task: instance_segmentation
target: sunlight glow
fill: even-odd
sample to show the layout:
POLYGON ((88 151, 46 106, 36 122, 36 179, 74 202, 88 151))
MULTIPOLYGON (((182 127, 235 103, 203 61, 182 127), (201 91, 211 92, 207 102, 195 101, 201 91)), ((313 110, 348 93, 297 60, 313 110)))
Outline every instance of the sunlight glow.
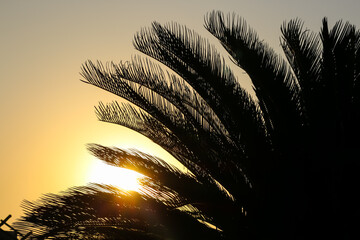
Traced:
POLYGON ((129 191, 139 191, 140 185, 138 179, 144 176, 134 171, 109 165, 97 159, 92 165, 89 172, 88 177, 88 182, 112 185, 124 190, 129 191))

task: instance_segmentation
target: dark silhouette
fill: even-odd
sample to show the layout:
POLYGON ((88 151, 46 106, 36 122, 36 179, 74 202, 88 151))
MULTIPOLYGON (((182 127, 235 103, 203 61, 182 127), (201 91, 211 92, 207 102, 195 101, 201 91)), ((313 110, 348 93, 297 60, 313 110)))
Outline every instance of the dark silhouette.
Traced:
POLYGON ((24 240, 28 238, 32 233, 31 231, 26 234, 23 234, 17 230, 11 225, 8 223, 7 222, 12 216, 13 215, 8 215, 4 220, 0 219, 0 239, 3 240, 17 240, 19 235, 22 238, 19 240, 24 240), (2 228, 3 225, 9 229, 7 231, 3 229, 2 228))
POLYGON ((239 81, 214 48, 205 40, 185 27, 174 23, 164 25, 154 22, 151 28, 141 30, 134 38, 135 48, 149 57, 136 57, 130 62, 105 65, 88 61, 82 66, 83 81, 127 99, 130 103, 101 104, 95 109, 99 120, 125 126, 142 134, 161 146, 186 167, 190 173, 183 172, 161 159, 133 150, 129 151, 92 144, 88 146, 91 153, 109 164, 134 170, 147 176, 141 181, 144 188, 140 193, 120 191, 113 187, 96 185, 74 188, 60 195, 47 194, 36 203, 24 202, 25 215, 17 225, 42 237, 75 234, 77 238, 106 239, 327 239, 349 239, 359 225, 359 199, 357 192, 359 188, 360 84, 360 34, 353 25, 339 21, 330 30, 325 17, 320 34, 315 34, 303 28, 302 22, 297 19, 283 24, 281 42, 287 61, 283 60, 270 49, 242 19, 234 15, 225 16, 218 11, 206 15, 205 28, 218 39, 236 65, 245 71, 251 79, 256 97, 252 97, 240 85, 239 81), (153 58, 170 69, 157 64, 153 58))

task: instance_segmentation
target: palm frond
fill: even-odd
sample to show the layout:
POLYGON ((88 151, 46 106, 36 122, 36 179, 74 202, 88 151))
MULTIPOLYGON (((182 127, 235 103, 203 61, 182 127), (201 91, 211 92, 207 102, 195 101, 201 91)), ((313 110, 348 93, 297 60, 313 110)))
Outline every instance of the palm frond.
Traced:
POLYGON ((137 172, 149 177, 162 183, 162 185, 167 186, 176 190, 177 182, 182 181, 195 184, 197 183, 194 175, 190 172, 186 173, 174 166, 161 159, 139 151, 134 149, 130 150, 124 150, 117 148, 112 148, 106 147, 96 144, 88 144, 88 150, 96 157, 111 165, 136 171, 137 172))
MULTIPOLYGON (((148 55, 163 63, 177 73, 194 88, 199 95, 206 101, 222 122, 227 130, 232 134, 231 138, 235 145, 223 145, 228 149, 241 149, 237 150, 237 156, 226 157, 234 163, 225 160, 225 156, 230 156, 232 153, 223 154, 224 151, 220 151, 222 158, 219 164, 230 165, 226 168, 235 169, 233 176, 244 174, 241 169, 251 169, 250 165, 257 164, 245 160, 248 159, 262 159, 257 157, 259 152, 267 153, 269 146, 259 109, 251 98, 239 85, 237 81, 233 76, 232 72, 228 71, 226 66, 222 61, 217 52, 205 41, 195 33, 181 26, 176 24, 164 26, 154 22, 152 30, 142 30, 135 38, 135 47, 139 50, 148 55), (254 144, 244 144, 249 142, 258 143, 258 149, 250 148, 254 144), (243 152, 243 156, 238 154, 239 152, 243 152), (262 147, 262 151, 258 150, 262 147)), ((218 180, 225 186, 225 181, 218 180)))
POLYGON ((229 67, 225 65, 225 62, 211 45, 194 32, 180 25, 174 24, 163 26, 154 22, 152 30, 143 30, 136 35, 134 42, 136 48, 140 51, 152 57, 166 65, 177 73, 196 90, 196 91, 209 105, 219 118, 231 135, 233 140, 240 148, 239 135, 246 139, 248 135, 246 131, 242 128, 243 124, 237 124, 238 119, 240 121, 255 122, 246 129, 255 128, 255 132, 259 132, 264 135, 260 119, 259 113, 251 98, 240 86, 229 67))
POLYGON ((191 153, 183 143, 168 129, 162 124, 151 116, 142 110, 136 108, 128 103, 124 103, 112 102, 114 103, 106 104, 100 103, 98 107, 96 107, 96 114, 99 120, 110 123, 118 124, 134 130, 150 139, 154 142, 161 146, 171 154, 174 155, 180 155, 186 158, 190 158, 191 153))
POLYGON ((317 98, 318 94, 321 94, 321 86, 322 64, 321 65, 322 57, 321 55, 322 49, 319 36, 307 30, 303 30, 303 23, 298 18, 285 24, 285 22, 281 28, 282 34, 282 46, 288 61, 290 64, 299 84, 303 108, 303 112, 306 116, 305 124, 309 126, 309 122, 318 117, 317 109, 319 104, 317 98))
POLYGON ((160 66, 152 62, 148 59, 143 59, 139 57, 135 57, 131 62, 121 63, 116 65, 112 63, 112 66, 117 75, 113 75, 114 78, 125 79, 145 87, 165 98, 179 109, 186 116, 186 119, 194 124, 194 119, 205 130, 213 130, 220 134, 226 134, 226 130, 212 110, 202 98, 182 79, 173 74, 170 74, 168 71, 164 72, 160 66))
POLYGON ((356 69, 360 62, 356 57, 356 44, 358 44, 359 36, 356 32, 355 27, 349 23, 337 22, 331 30, 328 29, 327 19, 324 17, 323 26, 321 33, 321 37, 323 44, 323 76, 324 80, 323 95, 323 100, 327 103, 326 108, 321 109, 324 118, 328 119, 326 126, 319 126, 322 134, 329 129, 334 129, 337 135, 328 135, 329 142, 335 137, 341 141, 336 144, 349 143, 347 135, 352 135, 353 130, 357 129, 353 123, 353 119, 357 118, 355 112, 359 112, 353 102, 359 92, 356 89, 357 74, 356 69), (345 130, 344 126, 350 127, 345 130))
MULTIPOLYGON (((116 102, 108 105, 100 104, 96 111, 100 120, 122 125, 130 128, 142 134, 161 146, 177 159, 181 163, 193 173, 203 182, 207 182, 214 183, 213 179, 207 171, 207 168, 200 167, 200 164, 205 164, 201 161, 207 160, 206 154, 212 154, 212 152, 207 152, 201 149, 197 149, 196 152, 202 151, 203 160, 199 159, 192 151, 193 147, 188 147, 189 143, 189 139, 186 146, 174 133, 161 123, 144 112, 138 109, 133 108, 130 104, 124 104, 120 105, 116 102)), ((219 172, 213 175, 218 176, 219 172)))
POLYGON ((150 114, 166 123, 171 124, 172 120, 184 121, 183 115, 168 101, 154 92, 147 89, 141 88, 141 86, 137 84, 130 82, 125 79, 114 79, 111 72, 113 70, 109 67, 104 67, 102 63, 98 62, 97 65, 89 61, 85 63, 82 69, 82 76, 87 80, 83 82, 89 83, 115 94, 129 101, 139 107, 145 110, 150 114), (169 118, 165 116, 170 115, 169 118))
POLYGON ((302 107, 299 98, 299 87, 286 63, 277 56, 269 46, 263 43, 252 29, 248 27, 244 20, 229 13, 226 17, 220 12, 213 11, 206 17, 205 28, 217 38, 239 66, 246 71, 252 81, 266 125, 267 132, 272 135, 273 144, 287 145, 290 142, 277 142, 281 139, 293 139, 294 131, 298 131, 299 126, 303 125, 301 117, 303 113, 302 107))
POLYGON ((197 138, 202 128, 195 124, 192 124, 194 119, 190 119, 191 117, 184 115, 179 109, 179 108, 162 96, 151 90, 145 87, 141 88, 137 83, 129 82, 128 80, 120 78, 113 78, 109 72, 105 70, 100 62, 96 67, 93 63, 89 62, 83 67, 83 75, 88 82, 116 94, 121 97, 126 99, 147 112, 149 114, 174 132, 179 132, 188 133, 187 136, 192 136, 193 138, 197 138))
POLYGON ((186 143, 186 147, 198 158, 194 159, 196 164, 202 168, 206 172, 210 174, 226 188, 230 187, 234 181, 239 183, 243 181, 246 185, 249 178, 245 176, 239 160, 243 157, 231 149, 235 147, 230 143, 228 143, 227 138, 214 132, 202 131, 198 128, 196 128, 188 122, 178 108, 161 96, 146 88, 141 88, 136 84, 124 79, 113 78, 100 62, 96 65, 89 61, 83 68, 83 76, 89 83, 114 93, 130 101, 144 110, 166 128, 170 130, 183 144, 186 143), (220 174, 227 168, 232 173, 228 175, 220 174), (201 139, 201 145, 196 145, 201 139), (235 152, 238 157, 231 155, 235 152))
POLYGON ((197 221, 194 217, 166 205, 159 201, 134 192, 123 192, 111 186, 101 185, 94 185, 87 187, 75 187, 60 195, 52 194, 44 195, 37 203, 24 202, 23 206, 26 212, 24 217, 16 225, 19 229, 28 230, 32 230, 39 239, 64 235, 68 235, 81 229, 86 236, 86 229, 89 235, 93 229, 103 227, 108 228, 103 232, 107 240, 106 233, 111 235, 112 231, 119 233, 123 231, 128 231, 138 238, 142 236, 146 239, 161 239, 165 237, 176 236, 186 236, 195 239, 191 234, 182 231, 182 227, 188 227, 198 236, 204 234, 213 239, 218 233, 197 221))
MULTIPOLYGON (((165 187, 172 190, 174 194, 181 196, 185 199, 186 204, 191 204, 195 202, 208 202, 221 204, 234 205, 232 196, 219 186, 211 179, 197 178, 197 174, 186 173, 174 166, 161 159, 136 150, 123 150, 116 148, 111 148, 102 146, 100 145, 92 144, 87 147, 93 155, 109 164, 119 167, 130 169, 140 173, 152 179, 152 189, 155 190, 155 180, 156 182, 156 188, 165 187), (178 182, 184 183, 179 186, 178 182)), ((158 192, 165 192, 165 190, 157 191, 158 192)), ((237 201, 240 205, 241 199, 237 201)), ((154 198, 159 199, 159 196, 154 198)))

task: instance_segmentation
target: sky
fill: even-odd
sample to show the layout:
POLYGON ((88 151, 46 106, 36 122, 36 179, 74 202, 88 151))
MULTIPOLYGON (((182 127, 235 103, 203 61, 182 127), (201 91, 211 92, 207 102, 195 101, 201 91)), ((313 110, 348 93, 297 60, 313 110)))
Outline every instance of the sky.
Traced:
POLYGON ((0 219, 4 219, 8 214, 12 214, 11 222, 22 215, 20 205, 23 199, 34 201, 45 193, 57 193, 73 186, 86 185, 89 180, 89 174, 99 161, 87 152, 86 143, 94 143, 122 148, 135 148, 168 159, 172 159, 164 150, 139 134, 116 125, 99 122, 94 113, 94 107, 100 101, 108 102, 119 98, 98 88, 80 82, 80 66, 87 60, 115 61, 130 60, 132 56, 138 54, 132 45, 133 35, 143 27, 148 27, 154 21, 165 23, 173 21, 187 26, 217 44, 213 37, 203 28, 205 14, 213 10, 220 10, 226 13, 235 13, 243 17, 276 52, 282 52, 279 45, 280 27, 283 22, 297 17, 303 20, 308 29, 319 32, 323 16, 327 16, 331 25, 341 18, 360 27, 360 0, 305 0, 301 1, 287 0, 139 0, 130 1, 111 0, 0 0, 0 162, 0 219))

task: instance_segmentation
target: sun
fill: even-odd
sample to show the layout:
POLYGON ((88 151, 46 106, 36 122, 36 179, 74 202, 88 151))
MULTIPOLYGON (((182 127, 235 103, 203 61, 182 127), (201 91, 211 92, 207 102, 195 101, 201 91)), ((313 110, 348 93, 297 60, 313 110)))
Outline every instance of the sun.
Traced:
POLYGON ((89 172, 87 181, 89 182, 96 183, 112 185, 124 190, 129 191, 139 191, 140 185, 138 179, 144 176, 134 171, 109 165, 101 161, 97 160, 92 165, 89 172))

